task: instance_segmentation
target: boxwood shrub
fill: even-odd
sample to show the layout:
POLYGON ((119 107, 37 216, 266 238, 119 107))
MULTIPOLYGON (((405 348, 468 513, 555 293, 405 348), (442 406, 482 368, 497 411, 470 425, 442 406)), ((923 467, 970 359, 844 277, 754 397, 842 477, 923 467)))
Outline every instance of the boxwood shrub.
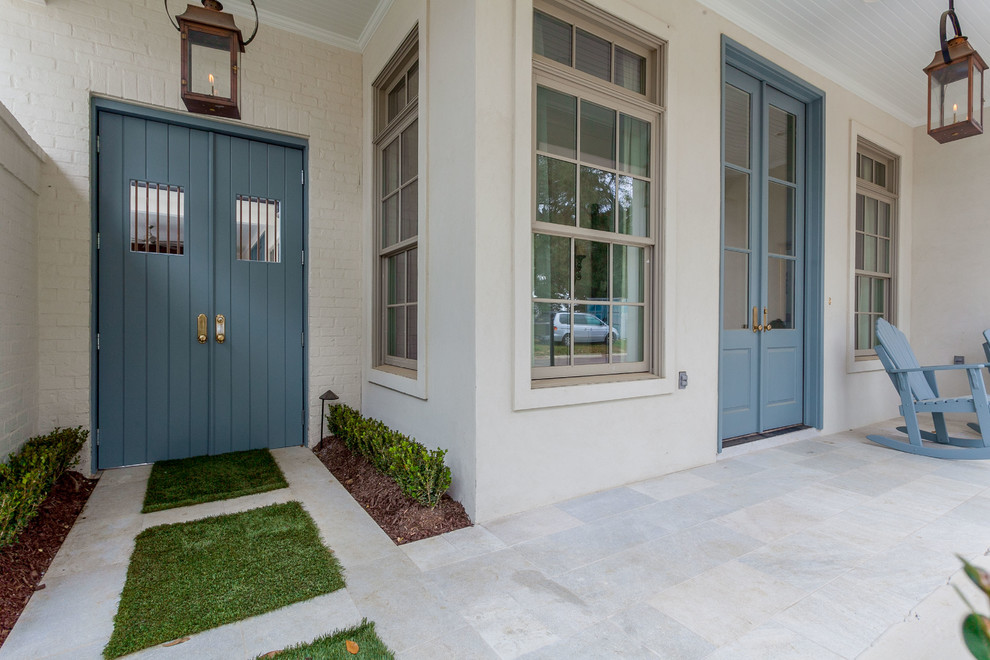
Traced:
POLYGON ((435 508, 451 483, 451 471, 444 463, 445 450, 438 448, 431 451, 413 439, 390 428, 380 421, 364 417, 358 412, 342 403, 333 407, 327 416, 329 431, 341 440, 349 449, 366 457, 379 471, 393 479, 407 496, 431 508, 435 508))
POLYGON ((78 462, 77 455, 89 434, 80 427, 63 429, 56 427, 50 434, 29 439, 18 451, 9 455, 5 464, 0 462, 0 548, 13 544, 23 529, 38 513, 38 509, 59 477, 78 462))

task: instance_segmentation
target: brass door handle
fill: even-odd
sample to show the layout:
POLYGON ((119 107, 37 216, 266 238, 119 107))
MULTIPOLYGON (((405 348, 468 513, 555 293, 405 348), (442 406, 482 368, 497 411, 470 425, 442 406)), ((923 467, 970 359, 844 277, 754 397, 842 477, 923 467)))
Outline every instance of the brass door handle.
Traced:
POLYGON ((753 306, 752 311, 752 329, 754 333, 756 333, 764 330, 764 326, 761 324, 759 324, 759 314, 757 306, 753 306))
POLYGON ((207 317, 204 313, 197 316, 197 339, 200 344, 204 344, 208 341, 207 328, 207 317))
POLYGON ((767 306, 763 308, 764 321, 763 328, 765 332, 769 332, 772 328, 768 320, 768 311, 767 306))
POLYGON ((225 339, 225 317, 219 313, 215 318, 216 327, 215 334, 216 342, 220 344, 224 343, 225 339))

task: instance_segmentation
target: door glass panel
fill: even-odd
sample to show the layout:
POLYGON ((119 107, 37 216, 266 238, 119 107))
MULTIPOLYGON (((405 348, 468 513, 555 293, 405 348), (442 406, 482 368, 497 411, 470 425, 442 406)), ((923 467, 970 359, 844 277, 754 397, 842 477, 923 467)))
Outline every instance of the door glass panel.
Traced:
POLYGON ((864 231, 875 235, 877 232, 878 200, 870 198, 865 199, 864 218, 864 231))
POLYGON ((414 360, 417 359, 418 354, 417 337, 418 339, 417 318, 417 305, 410 305, 406 307, 406 358, 414 360))
POLYGON ((184 217, 185 197, 184 189, 178 186, 131 180, 129 193, 130 203, 129 221, 131 237, 131 251, 180 255, 184 253, 185 229, 184 217))
POLYGON ((873 293, 872 312, 883 314, 886 309, 886 280, 881 278, 874 278, 873 282, 874 288, 873 293))
POLYGON ((586 101, 582 101, 580 123, 581 159, 591 164, 614 169, 616 164, 615 160, 616 130, 616 111, 586 101))
POLYGON ((866 235, 863 238, 864 247, 863 250, 863 269, 870 271, 877 271, 877 240, 876 236, 866 235))
POLYGON ((386 147, 383 153, 382 166, 383 170, 382 175, 382 194, 386 195, 397 189, 399 185, 399 138, 396 138, 386 147))
POLYGON ((406 327, 405 314, 406 310, 405 306, 387 307, 387 354, 390 356, 405 358, 406 338, 406 327))
POLYGON ((864 276, 857 276, 856 279, 857 284, 856 289, 856 310, 859 312, 868 312, 870 308, 871 278, 864 276))
POLYGON ((750 168, 750 94, 730 85, 725 85, 725 161, 746 169, 750 168))
POLYGON ((618 232, 623 234, 646 237, 649 235, 649 182, 626 176, 618 176, 618 232))
POLYGON ((407 285, 407 301, 412 302, 417 302, 418 298, 418 255, 417 248, 413 248, 407 252, 407 275, 406 279, 407 285))
POLYGON ((724 240, 725 246, 749 249, 750 175, 730 168, 725 168, 725 221, 724 240))
POLYGON ((537 150, 547 152, 569 158, 576 158, 577 112, 577 101, 576 97, 538 86, 537 93, 537 150))
POLYGON ((537 221, 575 226, 576 196, 576 165, 544 156, 537 155, 537 221))
POLYGON ((418 97, 418 92, 419 77, 418 72, 418 62, 410 67, 407 76, 408 83, 407 84, 407 96, 410 101, 418 97))
POLYGON ((727 330, 748 329, 750 322, 749 295, 749 253, 728 251, 724 251, 723 303, 723 328, 727 330))
POLYGON ((399 194, 394 194, 382 203, 382 237, 383 247, 387 247, 394 244, 398 241, 399 225, 399 194))
POLYGON ((611 172, 581 166, 581 209, 580 226, 586 228, 605 231, 614 231, 615 181, 616 175, 611 172))
POLYGON ((611 65, 611 42, 577 28, 576 33, 576 68, 579 70, 606 81, 610 81, 611 65))
POLYGON ((769 176, 775 178, 794 183, 796 179, 796 117, 792 114, 786 112, 771 105, 769 111, 769 176))
POLYGON ((883 202, 878 202, 878 235, 889 238, 891 234, 890 229, 890 213, 891 209, 890 204, 883 202))
POLYGON ((575 298, 582 300, 594 300, 607 301, 609 293, 609 244, 602 242, 574 239, 574 280, 575 298))
POLYGON ((613 245, 613 283, 612 300, 616 302, 645 302, 644 286, 645 268, 644 258, 645 250, 639 247, 619 245, 613 245))
POLYGON ((277 263, 281 261, 280 240, 281 229, 280 224, 280 204, 278 200, 247 196, 237 195, 235 202, 236 213, 235 224, 238 260, 244 260, 277 263))
POLYGON ((574 358, 574 365, 604 364, 608 362, 611 332, 611 328, 608 324, 609 314, 609 307, 605 305, 575 305, 571 329, 574 358))
POLYGON ((624 114, 620 114, 619 155, 619 170, 641 177, 649 177, 650 147, 650 123, 624 114))
POLYGON ((788 186, 770 181, 768 185, 769 198, 768 203, 768 249, 769 253, 794 256, 794 228, 795 224, 794 189, 788 186))
POLYGON ((404 252, 388 258, 387 291, 387 303, 391 305, 405 303, 406 301, 406 277, 407 273, 406 262, 406 253, 404 252))
POLYGON ((569 343, 563 343, 564 336, 570 334, 570 315, 568 306, 555 303, 533 303, 533 340, 532 367, 565 366, 570 365, 570 348, 569 343))
POLYGON ((626 50, 615 45, 615 67, 614 80, 615 84, 643 95, 646 91, 646 58, 626 50))
POLYGON ((533 257, 533 297, 537 298, 570 300, 570 238, 547 235, 534 234, 533 257))
POLYGON ((768 268, 767 291, 769 324, 772 329, 794 329, 794 260, 771 257, 767 260, 768 268))
POLYGON ((863 350, 871 348, 871 325, 872 317, 868 314, 856 314, 856 350, 863 350))
POLYGON ((568 23, 538 11, 534 11, 533 44, 534 53, 538 54, 560 63, 570 66, 572 49, 572 28, 568 23))
POLYGON ((621 305, 612 307, 613 329, 615 337, 612 348, 612 360, 617 363, 634 362, 640 362, 644 360, 644 339, 645 335, 644 320, 644 307, 621 305))
POLYGON ((387 119, 389 122, 406 106, 405 80, 403 79, 396 84, 388 94, 387 104, 388 108, 387 119))

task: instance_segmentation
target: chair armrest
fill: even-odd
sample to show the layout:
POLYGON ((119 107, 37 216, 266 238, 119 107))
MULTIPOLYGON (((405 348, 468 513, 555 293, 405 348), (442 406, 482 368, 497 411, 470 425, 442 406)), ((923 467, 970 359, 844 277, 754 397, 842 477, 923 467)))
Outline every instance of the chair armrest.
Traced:
POLYGON ((961 364, 945 365, 923 366, 914 368, 896 369, 889 370, 889 373, 902 373, 925 372, 947 370, 956 370, 963 369, 968 370, 975 369, 979 370, 985 368, 990 367, 990 363, 977 363, 975 364, 961 364))

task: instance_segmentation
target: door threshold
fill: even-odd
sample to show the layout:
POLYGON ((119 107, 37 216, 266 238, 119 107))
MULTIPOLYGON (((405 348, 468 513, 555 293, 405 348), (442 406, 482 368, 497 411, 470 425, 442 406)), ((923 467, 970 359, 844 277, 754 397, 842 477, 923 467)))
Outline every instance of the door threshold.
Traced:
POLYGON ((788 426, 770 430, 760 433, 749 434, 726 439, 722 440, 722 445, 723 449, 745 444, 759 440, 771 438, 790 433, 810 428, 810 426, 801 424, 788 426))

